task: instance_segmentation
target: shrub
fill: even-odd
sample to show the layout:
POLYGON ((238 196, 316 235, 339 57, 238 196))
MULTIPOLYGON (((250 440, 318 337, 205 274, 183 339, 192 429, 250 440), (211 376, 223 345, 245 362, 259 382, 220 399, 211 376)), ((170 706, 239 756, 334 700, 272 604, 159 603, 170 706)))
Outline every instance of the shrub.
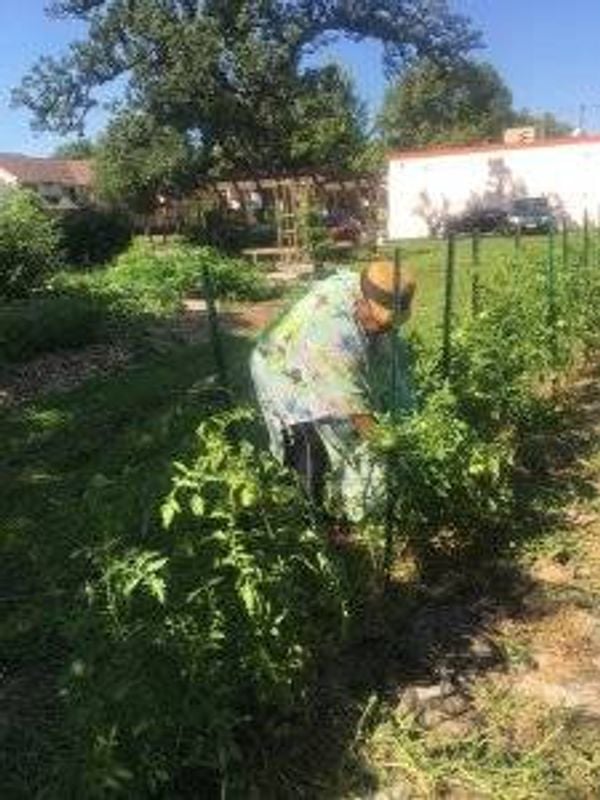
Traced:
POLYGON ((44 211, 38 198, 31 192, 18 190, 9 192, 2 200, 0 207, 0 298, 10 299, 26 297, 34 289, 42 285, 45 279, 58 267, 60 258, 60 238, 56 225, 44 211))
POLYGON ((428 396, 420 410, 396 423, 384 420, 376 433, 375 446, 385 453, 396 518, 401 531, 411 542, 422 567, 430 565, 436 555, 456 554, 480 543, 492 529, 507 519, 513 507, 513 467, 515 444, 509 429, 487 441, 461 416, 458 401, 448 387, 442 386, 428 396))
POLYGON ((86 797, 103 784, 132 797, 179 796, 176 782, 184 769, 202 783, 206 796, 212 779, 234 789, 255 730, 266 713, 287 708, 299 696, 316 653, 341 634, 345 613, 339 581, 319 538, 308 526, 305 505, 296 484, 271 456, 257 451, 247 440, 232 437, 232 427, 248 421, 248 412, 238 410, 214 416, 200 426, 198 452, 191 465, 177 464, 172 490, 161 508, 166 530, 137 547, 122 548, 119 538, 91 553, 96 577, 86 588, 85 608, 71 619, 80 648, 70 674, 67 701, 80 728, 86 763, 83 782, 73 794, 86 797))
POLYGON ((203 293, 203 266, 209 267, 214 296, 223 299, 259 300, 271 297, 273 292, 264 275, 255 267, 243 261, 233 260, 209 248, 197 248, 176 245, 164 250, 155 250, 145 242, 138 240, 106 270, 86 276, 60 275, 55 283, 57 287, 85 286, 95 294, 102 295, 115 310, 136 313, 164 314, 176 311, 185 295, 203 293))
MULTIPOLYGON (((216 298, 230 300, 251 300, 258 301, 268 299, 278 294, 276 288, 269 284, 263 272, 256 267, 243 260, 237 260, 222 256, 215 251, 205 248, 196 255, 202 263, 209 267, 213 293, 216 298)), ((202 284, 200 292, 204 292, 202 284)))
POLYGON ((0 362, 15 362, 24 361, 38 354, 64 348, 78 348, 93 342, 98 336, 102 326, 103 315, 100 305, 89 296, 64 296, 56 295, 24 301, 13 302, 6 306, 0 308, 0 362))
POLYGON ((86 208, 65 213, 60 221, 65 257, 68 263, 77 266, 92 266, 104 263, 113 259, 129 246, 134 231, 131 222, 127 215, 120 211, 94 208, 86 208))

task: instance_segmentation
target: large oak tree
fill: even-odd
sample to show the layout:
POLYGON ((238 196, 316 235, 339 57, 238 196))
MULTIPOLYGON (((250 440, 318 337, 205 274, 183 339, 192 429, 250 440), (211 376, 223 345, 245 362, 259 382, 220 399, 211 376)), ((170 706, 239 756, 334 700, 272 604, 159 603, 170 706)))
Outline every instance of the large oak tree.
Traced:
POLYGON ((87 23, 87 37, 72 44, 62 58, 43 57, 33 68, 13 95, 16 102, 31 108, 37 126, 65 135, 82 130, 87 113, 98 103, 98 91, 120 78, 126 85, 126 108, 149 116, 160 130, 171 129, 191 141, 202 156, 203 169, 224 165, 242 169, 283 169, 328 159, 328 153, 339 152, 336 142, 342 141, 350 152, 356 134, 334 98, 345 98, 345 110, 352 107, 341 73, 330 68, 304 69, 304 57, 332 34, 341 33, 357 39, 372 37, 384 43, 385 66, 390 74, 413 57, 429 57, 437 63, 450 63, 478 45, 478 35, 465 17, 452 13, 445 0, 56 0, 51 9, 56 16, 77 18, 87 23))

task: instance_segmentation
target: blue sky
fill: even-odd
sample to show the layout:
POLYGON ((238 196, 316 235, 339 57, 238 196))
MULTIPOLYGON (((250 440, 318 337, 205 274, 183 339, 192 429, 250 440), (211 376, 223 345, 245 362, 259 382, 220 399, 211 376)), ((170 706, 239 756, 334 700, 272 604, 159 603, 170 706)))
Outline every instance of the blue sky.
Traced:
MULTIPOLYGON (((581 104, 585 104, 585 120, 587 130, 600 130, 600 58, 596 54, 598 32, 600 28, 600 3, 596 0, 554 0, 450 0, 451 7, 470 16, 482 31, 487 47, 478 54, 494 64, 512 90, 516 107, 526 106, 535 111, 548 110, 576 125, 581 104)), ((82 33, 82 27, 76 22, 49 20, 44 13, 45 0, 0 0, 0 152, 15 151, 33 155, 49 154, 58 141, 54 136, 36 134, 30 130, 28 112, 10 109, 10 91, 40 54, 59 54, 70 41, 82 33)), ((346 65, 355 78, 359 92, 372 112, 379 106, 385 87, 380 56, 380 47, 374 42, 353 43, 339 41, 317 55, 316 62, 334 59, 346 65)), ((89 133, 93 134, 101 129, 106 113, 100 110, 90 117, 89 133)))

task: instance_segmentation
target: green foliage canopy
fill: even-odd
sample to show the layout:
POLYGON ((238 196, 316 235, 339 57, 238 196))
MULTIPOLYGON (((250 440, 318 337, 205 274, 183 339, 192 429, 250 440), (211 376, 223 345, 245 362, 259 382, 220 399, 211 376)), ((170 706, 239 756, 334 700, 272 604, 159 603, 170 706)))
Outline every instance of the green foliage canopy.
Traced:
POLYGON ((512 95, 495 68, 491 64, 466 61, 447 66, 427 59, 409 69, 398 82, 388 90, 378 124, 389 147, 418 147, 440 143, 462 143, 475 140, 500 138, 503 130, 513 122, 512 95))
MULTIPOLYGON (((56 0, 52 7, 55 15, 87 22, 87 37, 72 44, 64 57, 42 57, 14 93, 14 101, 32 109, 37 126, 64 134, 82 130, 86 114, 98 103, 98 90, 118 78, 126 80, 128 104, 150 115, 161 126, 168 126, 198 142, 207 164, 224 163, 247 169, 276 169, 294 166, 294 160, 312 156, 314 143, 307 144, 297 132, 311 109, 316 85, 327 99, 340 77, 329 70, 303 70, 302 59, 331 33, 343 33, 357 39, 372 37, 384 43, 386 68, 391 72, 412 56, 430 56, 441 62, 450 61, 470 51, 479 41, 467 18, 450 12, 446 0, 364 0, 360 3, 343 0, 267 0, 263 2, 199 0, 56 0)), ((335 116, 336 105, 322 104, 335 116)), ((324 132, 317 125, 316 140, 324 132)))
POLYGON ((72 140, 66 141, 57 147, 53 154, 55 158, 82 160, 89 159, 93 157, 95 149, 94 144, 90 139, 84 137, 80 137, 72 140))
POLYGON ((103 200, 116 205, 123 205, 135 212, 142 213, 153 210, 159 192, 172 192, 177 187, 183 188, 189 181, 193 173, 194 152, 187 137, 171 126, 159 124, 151 114, 133 111, 122 113, 115 117, 99 141, 94 162, 98 194, 103 200))

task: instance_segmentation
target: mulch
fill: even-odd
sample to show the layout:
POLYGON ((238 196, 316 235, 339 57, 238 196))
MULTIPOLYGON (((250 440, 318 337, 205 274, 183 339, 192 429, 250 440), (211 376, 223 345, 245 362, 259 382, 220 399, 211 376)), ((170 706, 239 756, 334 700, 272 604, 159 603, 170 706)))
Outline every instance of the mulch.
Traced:
POLYGON ((0 409, 10 407, 34 400, 40 395, 52 392, 63 392, 71 390, 90 378, 108 374, 125 367, 131 361, 131 353, 125 348, 117 344, 95 344, 76 351, 62 351, 46 354, 26 363, 9 367, 0 373, 0 409))
MULTIPOLYGON (((33 401, 39 396, 49 393, 70 391, 91 378, 109 375, 127 368, 134 359, 134 353, 126 343, 96 343, 80 350, 66 350, 45 354, 25 363, 0 368, 0 410, 33 401)), ((207 340, 207 316, 204 301, 190 300, 185 303, 183 312, 163 325, 157 326, 149 332, 154 339, 168 343, 177 342, 193 345, 207 340)), ((281 301, 275 300, 258 303, 234 303, 225 305, 219 313, 220 323, 225 330, 238 335, 252 335, 263 328, 281 309, 281 301)))

